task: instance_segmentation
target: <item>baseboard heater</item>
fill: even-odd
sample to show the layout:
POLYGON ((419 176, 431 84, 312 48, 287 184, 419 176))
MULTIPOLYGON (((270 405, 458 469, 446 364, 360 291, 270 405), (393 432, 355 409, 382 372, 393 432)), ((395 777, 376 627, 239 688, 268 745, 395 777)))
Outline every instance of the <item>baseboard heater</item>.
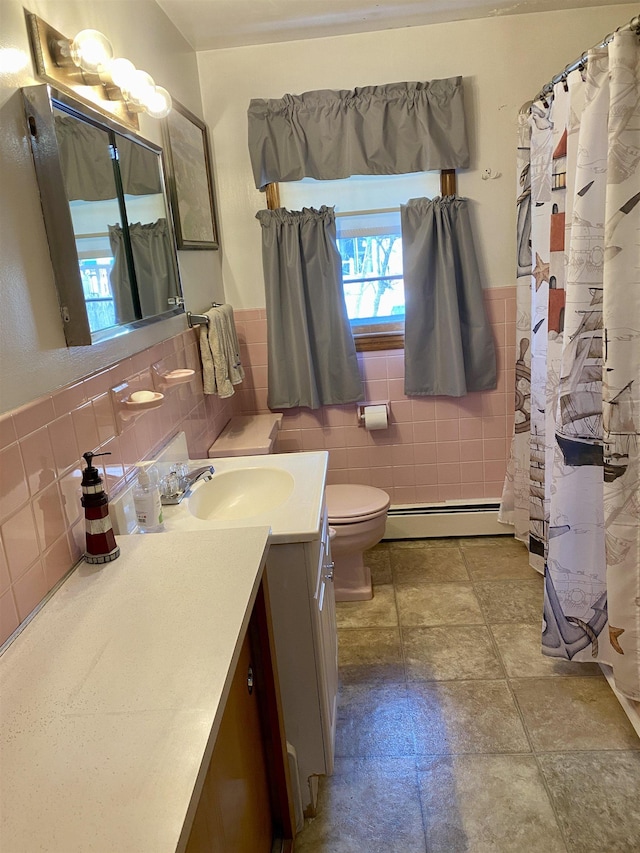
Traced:
POLYGON ((513 535, 513 527, 498 522, 499 501, 486 500, 474 502, 449 501, 435 504, 390 506, 383 539, 403 539, 478 536, 513 535))

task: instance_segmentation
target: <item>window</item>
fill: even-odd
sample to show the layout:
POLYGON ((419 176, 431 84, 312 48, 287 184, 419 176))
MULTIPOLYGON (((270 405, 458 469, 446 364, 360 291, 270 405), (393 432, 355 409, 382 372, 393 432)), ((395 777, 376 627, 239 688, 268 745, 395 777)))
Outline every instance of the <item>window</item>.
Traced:
POLYGON ((279 184, 280 204, 290 210, 326 205, 335 207, 338 248, 342 257, 343 284, 348 314, 358 349, 386 349, 403 347, 404 301, 400 206, 411 198, 437 196, 440 191, 440 171, 402 175, 356 176, 342 180, 324 181, 309 179, 279 184))

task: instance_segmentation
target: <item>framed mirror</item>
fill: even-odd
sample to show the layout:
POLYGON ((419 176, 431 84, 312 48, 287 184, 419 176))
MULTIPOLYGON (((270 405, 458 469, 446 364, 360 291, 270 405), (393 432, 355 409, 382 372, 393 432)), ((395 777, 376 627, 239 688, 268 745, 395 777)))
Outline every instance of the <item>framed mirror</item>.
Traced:
POLYGON ((82 346, 110 338, 183 311, 175 238, 168 204, 161 148, 76 100, 44 84, 23 88, 28 129, 39 187, 45 224, 67 346, 82 346))

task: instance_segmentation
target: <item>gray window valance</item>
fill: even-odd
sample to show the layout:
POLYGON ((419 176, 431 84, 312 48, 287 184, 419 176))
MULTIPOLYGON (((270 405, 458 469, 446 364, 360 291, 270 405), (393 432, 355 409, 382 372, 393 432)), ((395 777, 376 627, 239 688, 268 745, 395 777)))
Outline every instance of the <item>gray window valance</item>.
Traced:
POLYGON ((271 182, 293 181, 308 177, 324 180, 340 179, 358 174, 400 174, 423 171, 469 167, 469 157, 462 91, 462 76, 427 82, 402 82, 338 91, 320 90, 274 99, 252 99, 248 111, 249 149, 256 186, 261 189, 271 182))

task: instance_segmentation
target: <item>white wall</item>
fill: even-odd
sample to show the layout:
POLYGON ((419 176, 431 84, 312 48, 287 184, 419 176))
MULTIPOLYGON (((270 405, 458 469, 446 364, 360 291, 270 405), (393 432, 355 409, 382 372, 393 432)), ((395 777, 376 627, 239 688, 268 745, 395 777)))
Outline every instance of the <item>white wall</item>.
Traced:
MULTIPOLYGON (((27 138, 19 87, 39 82, 33 75, 22 0, 0 0, 0 83, 0 412, 6 412, 182 331, 187 325, 183 316, 152 325, 109 342, 93 346, 68 349, 65 344, 29 143, 27 138), (15 71, 3 69, 12 49, 23 52, 23 66, 15 71)), ((27 7, 68 37, 87 27, 102 30, 110 39, 117 55, 123 55, 148 72, 194 113, 202 115, 196 55, 154 0, 26 0, 27 7)), ((221 253, 213 251, 181 251, 179 258, 187 309, 201 312, 215 299, 222 298, 221 253)), ((141 126, 141 134, 161 143, 159 123, 146 117, 141 126)))
POLYGON ((251 98, 277 98, 285 94, 323 88, 344 89, 403 80, 426 80, 463 74, 472 156, 472 168, 459 173, 458 194, 472 198, 477 241, 488 287, 501 287, 514 285, 515 255, 515 131, 519 107, 532 98, 546 82, 589 47, 637 14, 637 4, 623 5, 503 17, 198 53, 198 60, 205 118, 212 132, 220 220, 224 246, 223 274, 227 299, 237 308, 263 307, 265 302, 261 260, 260 228, 254 213, 265 206, 265 198, 253 185, 248 152, 246 111, 251 98), (483 169, 502 172, 498 180, 480 180, 483 169))

